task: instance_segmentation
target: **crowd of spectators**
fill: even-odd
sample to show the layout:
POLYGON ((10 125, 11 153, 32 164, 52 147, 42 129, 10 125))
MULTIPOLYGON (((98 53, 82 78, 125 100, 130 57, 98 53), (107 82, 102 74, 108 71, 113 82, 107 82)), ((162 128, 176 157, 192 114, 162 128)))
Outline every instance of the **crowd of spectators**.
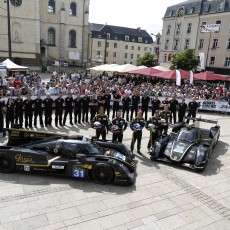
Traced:
POLYGON ((51 94, 56 96, 61 92, 64 96, 70 91, 73 95, 89 93, 90 94, 96 94, 106 92, 106 91, 111 93, 116 89, 122 96, 126 94, 131 95, 135 90, 141 97, 146 91, 149 96, 155 96, 170 97, 174 95, 178 98, 192 98, 210 100, 230 101, 230 91, 220 82, 216 83, 204 82, 198 81, 191 85, 188 81, 183 81, 180 87, 175 85, 175 81, 165 80, 153 77, 140 76, 122 75, 108 76, 104 74, 98 75, 88 74, 84 73, 80 74, 65 74, 59 75, 55 72, 53 72, 48 80, 44 81, 41 78, 36 72, 29 75, 22 75, 14 77, 0 77, 0 97, 15 96, 19 94, 23 96, 30 94, 32 97, 38 94, 43 95, 51 94))

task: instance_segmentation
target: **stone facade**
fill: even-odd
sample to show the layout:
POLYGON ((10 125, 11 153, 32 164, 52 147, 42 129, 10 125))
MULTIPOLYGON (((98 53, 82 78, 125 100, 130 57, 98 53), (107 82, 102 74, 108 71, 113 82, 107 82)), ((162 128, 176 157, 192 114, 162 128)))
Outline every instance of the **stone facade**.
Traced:
MULTIPOLYGON (((45 70, 48 66, 53 64, 55 60, 81 66, 88 62, 88 43, 89 31, 88 26, 89 4, 89 0, 34 0, 28 1, 22 0, 22 4, 19 6, 15 6, 10 2, 12 53, 12 60, 23 65, 27 65, 42 66, 45 70)), ((7 11, 2 9, 1 8, 7 9, 7 5, 2 0, 0 4, 1 33, 7 34, 7 11)), ((8 35, 1 35, 0 52, 0 60, 2 61, 8 57, 8 35)))
POLYGON ((190 0, 171 6, 169 6, 166 11, 163 20, 163 28, 160 51, 160 62, 163 64, 169 64, 173 54, 184 51, 189 48, 195 49, 197 55, 204 54, 205 58, 204 63, 204 68, 210 71, 214 71, 215 73, 230 74, 230 29, 229 25, 230 17, 230 0, 214 0, 210 1, 202 0, 190 0), (213 32, 207 30, 204 32, 204 25, 220 24, 219 31, 213 32))

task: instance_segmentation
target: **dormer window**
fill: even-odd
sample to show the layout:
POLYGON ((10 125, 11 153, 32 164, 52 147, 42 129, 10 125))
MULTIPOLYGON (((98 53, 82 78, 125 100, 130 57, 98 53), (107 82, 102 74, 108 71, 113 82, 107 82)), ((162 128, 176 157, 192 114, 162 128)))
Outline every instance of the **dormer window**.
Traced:
POLYGON ((184 10, 185 9, 181 8, 178 10, 177 17, 181 17, 184 16, 184 10))
POLYGON ((106 33, 107 39, 110 40, 110 34, 108 33, 106 33))
POLYGON ((125 37, 125 41, 129 41, 129 36, 126 35, 125 37))
POLYGON ((138 37, 138 42, 142 42, 142 37, 138 37))
POLYGON ((135 39, 132 39, 132 42, 135 42, 135 39))
POLYGON ((170 18, 171 17, 173 16, 173 12, 172 10, 169 14, 170 18))
POLYGON ((117 40, 119 38, 115 37, 114 36, 114 40, 117 40))
POLYGON ((219 12, 223 12, 225 9, 225 0, 220 0, 218 6, 217 11, 219 12))
POLYGON ((98 35, 98 38, 101 38, 101 35, 98 35))
POLYGON ((190 14, 194 13, 194 7, 191 7, 189 13, 190 11, 190 14))
POLYGON ((209 11, 210 5, 209 4, 205 4, 203 7, 203 9, 204 13, 208 13, 209 11))
POLYGON ((145 40, 146 45, 148 42, 148 40, 145 40))

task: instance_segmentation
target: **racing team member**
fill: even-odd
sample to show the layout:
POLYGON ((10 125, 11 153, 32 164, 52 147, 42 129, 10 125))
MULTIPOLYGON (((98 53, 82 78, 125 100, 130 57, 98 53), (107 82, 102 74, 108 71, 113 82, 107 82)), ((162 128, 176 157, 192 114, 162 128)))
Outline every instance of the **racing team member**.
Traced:
POLYGON ((76 125, 77 121, 79 125, 81 123, 81 119, 82 105, 82 100, 79 93, 78 95, 77 93, 77 97, 73 100, 74 106, 74 122, 76 125))
POLYGON ((118 126, 119 129, 117 133, 113 133, 112 141, 113 139, 113 141, 117 141, 121 143, 122 143, 123 137, 123 133, 126 129, 127 127, 127 123, 123 117, 122 119, 122 114, 120 110, 118 110, 116 114, 116 119, 115 117, 112 121, 112 125, 114 125, 118 126))
POLYGON ((187 104, 185 103, 185 99, 183 98, 181 103, 178 104, 178 120, 179 122, 183 122, 184 116, 185 118, 185 113, 187 109, 187 104))
POLYGON ((102 93, 100 91, 97 96, 98 104, 98 111, 100 107, 105 107, 105 99, 102 93))
POLYGON ((173 95, 171 100, 169 102, 169 109, 171 113, 170 118, 170 123, 172 123, 172 114, 173 116, 174 123, 175 125, 177 118, 176 120, 176 116, 178 108, 178 101, 177 101, 175 96, 173 95))
MULTIPOLYGON (((9 125, 10 123, 12 128, 12 124, 14 123, 14 102, 12 98, 10 97, 9 97, 6 104, 6 128, 9 128, 9 125)), ((0 107, 3 107, 3 104, 1 104, 0 107)), ((0 113, 0 117, 2 114, 3 113, 0 113)), ((3 128, 3 123, 2 126, 3 128)), ((0 103, 2 103, 1 101, 0 103)), ((1 117, 0 119, 1 121, 1 117)), ((1 130, 1 127, 0 129, 1 130)), ((1 132, 3 131, 0 131, 1 132)))
POLYGON ((164 110, 164 106, 169 104, 168 97, 166 95, 165 100, 162 101, 162 107, 164 110))
POLYGON ((141 104, 142 104, 141 108, 144 116, 145 113, 145 121, 147 121, 148 108, 150 100, 150 98, 147 93, 148 92, 145 92, 141 100, 141 104))
POLYGON ((131 122, 133 118, 133 114, 135 111, 135 116, 137 116, 138 106, 140 102, 140 98, 136 91, 135 90, 131 98, 131 114, 130 118, 131 122))
POLYGON ((149 150, 152 144, 153 147, 154 142, 155 144, 156 139, 160 137, 161 135, 161 118, 158 110, 156 110, 154 116, 150 118, 149 119, 146 123, 145 127, 146 127, 147 130, 149 130, 149 124, 154 124, 155 128, 154 126, 155 131, 153 132, 150 131, 150 137, 147 147, 149 150))
POLYGON ((141 155, 142 155, 141 150, 140 152, 141 146, 142 130, 143 129, 139 130, 135 130, 133 127, 133 125, 137 123, 143 128, 145 125, 145 121, 143 117, 142 116, 142 110, 139 109, 137 112, 137 117, 135 117, 132 121, 130 125, 130 127, 133 131, 131 146, 131 150, 133 153, 135 143, 137 139, 137 153, 141 155))
POLYGON ((73 125, 72 117, 73 107, 73 98, 71 93, 68 93, 67 97, 65 99, 65 104, 64 102, 65 106, 65 111, 64 116, 63 125, 65 125, 67 116, 69 113, 70 120, 70 124, 73 125))
POLYGON ((167 135, 168 129, 168 125, 171 114, 170 110, 169 112, 169 107, 166 103, 166 105, 164 105, 164 109, 160 114, 161 118, 164 119, 164 120, 161 125, 162 132, 163 130, 165 135, 166 133, 167 135))
MULTIPOLYGON (((200 106, 196 101, 195 97, 193 97, 191 102, 189 102, 188 107, 188 112, 189 110, 187 117, 191 117, 196 118, 196 114, 197 110, 199 107, 200 106)), ((189 124, 189 119, 187 119, 187 124, 189 124)))
POLYGON ((43 106, 42 108, 43 102, 41 98, 41 96, 42 95, 38 94, 36 100, 35 98, 33 102, 34 104, 34 125, 36 129, 37 125, 37 118, 39 115, 40 126, 43 127, 44 127, 43 122, 43 106))
POLYGON ((102 136, 102 140, 105 141, 106 141, 106 130, 108 134, 109 126, 109 120, 107 115, 105 115, 105 112, 104 107, 100 107, 98 111, 98 113, 92 120, 92 125, 93 127, 93 123, 97 121, 100 122, 101 126, 101 128, 96 129, 96 140, 98 140, 100 136, 102 136))
POLYGON ((25 128, 28 128, 29 125, 29 128, 32 128, 32 124, 33 112, 33 105, 34 103, 32 99, 31 100, 31 95, 29 94, 27 94, 27 99, 23 101, 24 108, 25 114, 25 128))
POLYGON ((59 122, 59 125, 62 126, 63 126, 62 121, 63 111, 64 99, 62 97, 62 93, 59 93, 58 98, 56 98, 54 102, 55 106, 55 126, 58 126, 58 122, 59 122))
POLYGON ((158 110, 159 110, 161 102, 158 98, 158 96, 155 96, 153 100, 151 101, 152 107, 152 116, 156 115, 155 114, 155 111, 158 110))
POLYGON ((82 122, 84 122, 86 118, 86 122, 87 124, 88 122, 88 115, 89 111, 90 97, 89 98, 88 93, 85 93, 85 95, 82 99, 82 109, 83 107, 82 114, 82 122))
MULTIPOLYGON (((3 111, 4 111, 6 107, 5 106, 5 102, 4 101, 0 101, 0 133, 4 134, 2 135, 5 136, 5 132, 3 130, 4 125, 3 122, 4 124, 4 120, 3 111)), ((1 100, 1 96, 0 98, 1 100)))
POLYGON ((45 98, 43 101, 44 108, 45 114, 45 126, 47 127, 49 124, 51 127, 52 123, 52 114, 53 104, 54 102, 52 98, 51 99, 51 94, 47 94, 46 100, 45 98))
POLYGON ((124 117, 126 112, 126 120, 129 121, 129 113, 131 100, 128 94, 125 94, 125 98, 124 96, 122 100, 123 108, 122 113, 123 115, 123 119, 124 117))
POLYGON ((108 117, 109 117, 110 111, 110 105, 111 95, 107 89, 104 95, 104 101, 105 99, 104 107, 108 117))
POLYGON ((96 96, 94 93, 90 101, 90 102, 89 106, 90 104, 90 112, 91 118, 90 116, 90 121, 92 121, 92 120, 95 116, 97 112, 98 104, 98 99, 97 101, 96 96))
POLYGON ((16 98, 14 102, 15 106, 15 123, 18 123, 19 121, 19 127, 22 128, 23 122, 23 100, 20 93, 19 95, 18 93, 17 98, 17 100, 16 98))
POLYGON ((115 114, 119 109, 119 104, 121 101, 121 96, 118 92, 117 89, 115 94, 113 94, 113 111, 112 118, 116 117, 115 116, 115 114))

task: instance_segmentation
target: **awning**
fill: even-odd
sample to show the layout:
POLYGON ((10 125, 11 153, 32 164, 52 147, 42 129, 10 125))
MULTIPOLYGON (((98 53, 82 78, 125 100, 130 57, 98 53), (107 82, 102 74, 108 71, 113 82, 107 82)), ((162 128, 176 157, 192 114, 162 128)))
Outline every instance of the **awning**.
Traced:
POLYGON ((142 68, 144 69, 139 69, 132 71, 129 72, 129 74, 137 74, 141 75, 154 76, 159 76, 157 75, 161 73, 164 71, 153 69, 155 68, 142 68))
POLYGON ((194 80, 201 80, 212 81, 216 80, 225 81, 229 81, 230 79, 230 77, 226 75, 222 75, 216 74, 209 72, 202 72, 194 75, 194 80))
MULTIPOLYGON (((171 71, 166 71, 158 74, 157 76, 161 78, 172 80, 176 80, 176 70, 169 70, 171 71)), ((179 70, 181 74, 181 79, 190 79, 190 73, 187 71, 183 70, 179 70)))
POLYGON ((9 59, 5 59, 7 60, 3 61, 3 64, 6 65, 8 70, 11 71, 24 71, 28 70, 28 67, 18 65, 13 62, 9 59))

